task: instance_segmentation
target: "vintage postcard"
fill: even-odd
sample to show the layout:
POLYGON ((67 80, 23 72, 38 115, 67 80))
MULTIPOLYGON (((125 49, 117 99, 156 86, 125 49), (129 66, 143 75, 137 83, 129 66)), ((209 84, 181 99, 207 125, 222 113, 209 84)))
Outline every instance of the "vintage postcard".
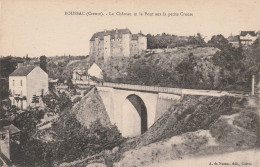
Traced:
POLYGON ((252 0, 135 0, 0 0, 0 166, 35 167, 181 167, 260 167, 260 1, 252 0))

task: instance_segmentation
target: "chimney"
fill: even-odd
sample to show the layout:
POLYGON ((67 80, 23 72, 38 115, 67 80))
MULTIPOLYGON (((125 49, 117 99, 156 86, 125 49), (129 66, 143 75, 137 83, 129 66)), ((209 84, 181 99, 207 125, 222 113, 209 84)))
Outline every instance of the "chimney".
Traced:
POLYGON ((23 66, 25 64, 21 63, 17 63, 17 68, 19 68, 23 66))

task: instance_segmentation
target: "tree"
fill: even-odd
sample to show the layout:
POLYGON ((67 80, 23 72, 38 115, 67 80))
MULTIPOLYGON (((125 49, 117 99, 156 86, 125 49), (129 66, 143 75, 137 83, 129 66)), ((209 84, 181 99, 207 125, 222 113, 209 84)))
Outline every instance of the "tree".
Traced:
POLYGON ((43 55, 43 56, 40 57, 40 65, 41 69, 45 71, 46 73, 47 71, 47 57, 43 55))
POLYGON ((218 49, 223 50, 227 48, 227 49, 231 47, 232 46, 224 36, 220 34, 221 35, 216 35, 212 36, 211 40, 207 42, 210 44, 214 46, 215 47, 220 48, 218 49))

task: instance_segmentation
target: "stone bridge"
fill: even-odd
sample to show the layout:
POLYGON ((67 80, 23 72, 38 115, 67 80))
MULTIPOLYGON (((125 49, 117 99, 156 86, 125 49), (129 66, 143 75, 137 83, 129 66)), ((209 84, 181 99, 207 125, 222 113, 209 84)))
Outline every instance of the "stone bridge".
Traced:
POLYGON ((182 95, 186 94, 193 95, 220 96, 228 95, 232 96, 236 96, 239 94, 231 94, 227 92, 222 91, 204 90, 199 90, 185 89, 175 88, 159 87, 151 86, 133 85, 125 84, 107 83, 103 83, 103 85, 98 85, 97 88, 105 106, 111 122, 112 124, 116 124, 119 130, 124 137, 133 137, 141 134, 145 132, 148 128, 152 126, 155 121, 159 118, 169 109, 171 105, 178 103, 182 95))

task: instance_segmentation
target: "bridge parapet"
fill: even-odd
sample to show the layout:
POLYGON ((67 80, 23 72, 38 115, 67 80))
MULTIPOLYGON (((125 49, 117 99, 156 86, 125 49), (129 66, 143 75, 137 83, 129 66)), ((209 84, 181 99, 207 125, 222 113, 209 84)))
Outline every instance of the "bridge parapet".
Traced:
POLYGON ((135 90, 141 91, 156 92, 166 93, 175 94, 181 95, 182 93, 182 89, 178 88, 161 87, 152 86, 136 85, 125 84, 111 83, 105 82, 102 86, 106 87, 110 87, 122 89, 135 90))
POLYGON ((112 92, 113 90, 113 88, 111 87, 106 87, 100 86, 96 88, 99 90, 97 91, 108 92, 112 92))
POLYGON ((164 99, 177 100, 178 100, 182 97, 180 95, 170 94, 163 93, 159 93, 158 96, 159 98, 164 99))

